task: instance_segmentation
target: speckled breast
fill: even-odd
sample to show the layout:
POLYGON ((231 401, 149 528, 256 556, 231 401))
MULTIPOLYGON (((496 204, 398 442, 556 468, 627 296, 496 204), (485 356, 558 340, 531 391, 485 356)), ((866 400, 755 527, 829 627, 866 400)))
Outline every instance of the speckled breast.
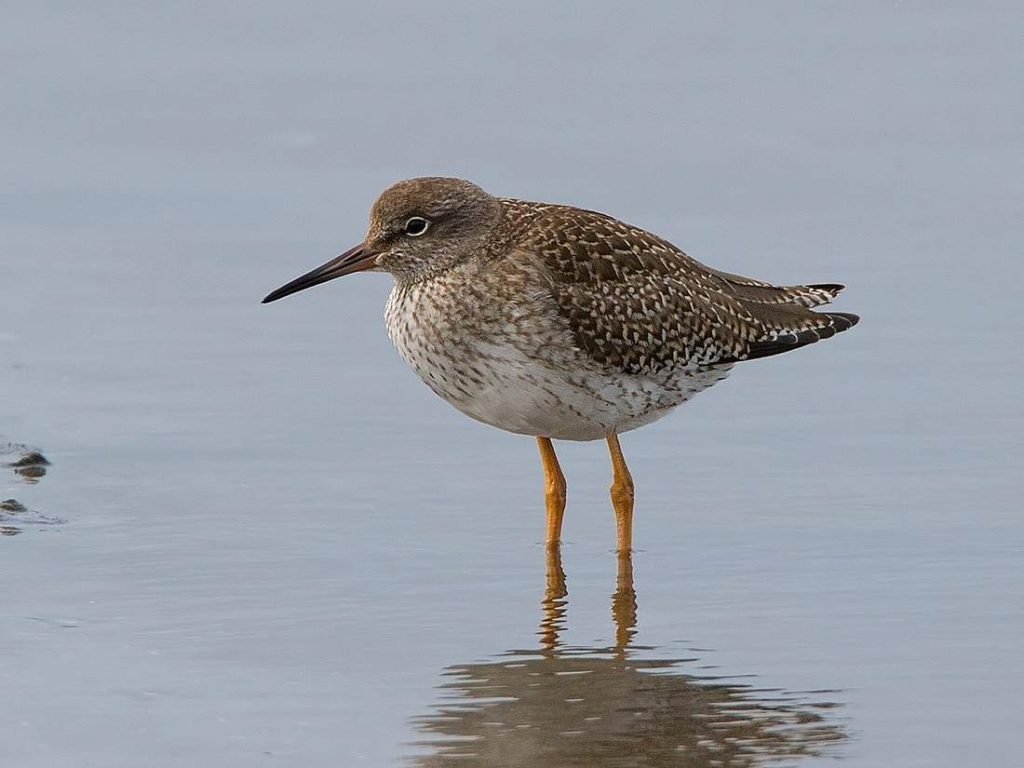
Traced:
POLYGON ((637 376, 602 370, 576 347, 566 326, 558 320, 556 308, 540 291, 488 290, 487 286, 446 276, 410 285, 396 285, 389 298, 385 314, 388 333, 403 358, 435 393, 470 417, 509 432, 570 440, 594 440, 633 429, 658 419, 697 392, 724 378, 729 370, 665 372, 663 376, 637 376))

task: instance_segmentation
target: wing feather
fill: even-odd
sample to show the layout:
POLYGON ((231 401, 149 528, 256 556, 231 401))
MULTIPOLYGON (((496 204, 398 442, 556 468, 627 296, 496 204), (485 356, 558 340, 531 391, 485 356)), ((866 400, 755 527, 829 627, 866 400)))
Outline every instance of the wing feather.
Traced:
POLYGON ((843 288, 837 284, 778 286, 708 268, 660 237, 607 216, 575 208, 502 199, 520 250, 542 257, 550 276, 552 294, 580 349, 607 369, 640 375, 657 373, 669 369, 700 368, 768 356, 798 348, 848 329, 857 322, 857 316, 841 313, 815 313, 808 308, 827 303, 843 288))

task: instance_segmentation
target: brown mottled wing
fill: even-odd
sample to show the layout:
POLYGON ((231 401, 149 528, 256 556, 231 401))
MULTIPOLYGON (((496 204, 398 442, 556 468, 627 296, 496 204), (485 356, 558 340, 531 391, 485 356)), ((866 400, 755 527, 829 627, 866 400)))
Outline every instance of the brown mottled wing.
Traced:
POLYGON ((854 316, 821 314, 806 309, 798 300, 782 304, 776 295, 765 296, 749 292, 756 288, 782 292, 813 287, 777 288, 709 269, 659 237, 606 216, 574 208, 505 200, 506 211, 517 234, 516 246, 544 258, 552 280, 552 292, 578 346, 604 367, 634 374, 652 374, 666 369, 702 367, 776 354, 831 336, 855 323, 854 316))

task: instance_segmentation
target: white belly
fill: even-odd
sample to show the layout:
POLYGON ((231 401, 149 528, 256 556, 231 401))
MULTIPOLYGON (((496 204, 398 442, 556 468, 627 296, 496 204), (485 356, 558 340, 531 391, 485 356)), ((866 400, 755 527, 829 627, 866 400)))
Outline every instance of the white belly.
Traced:
POLYGON ((601 439, 613 433, 621 433, 655 421, 696 393, 725 378, 731 365, 714 370, 665 373, 655 377, 604 373, 584 361, 583 356, 562 338, 551 338, 538 347, 533 335, 534 348, 518 342, 530 334, 513 321, 499 320, 485 334, 468 331, 466 323, 450 322, 450 318, 438 317, 418 293, 407 292, 398 298, 393 291, 386 313, 389 334, 404 359, 434 392, 469 417, 512 433, 580 441, 601 439), (566 355, 550 351, 567 348, 566 355))
POLYGON ((494 356, 476 367, 485 376, 479 386, 465 387, 449 387, 450 379, 445 373, 417 369, 434 391, 466 415, 485 423, 514 433, 578 441, 595 440, 634 429, 657 420, 693 395, 725 377, 727 370, 683 377, 669 386, 650 378, 631 376, 613 376, 592 372, 560 371, 513 356, 494 356))

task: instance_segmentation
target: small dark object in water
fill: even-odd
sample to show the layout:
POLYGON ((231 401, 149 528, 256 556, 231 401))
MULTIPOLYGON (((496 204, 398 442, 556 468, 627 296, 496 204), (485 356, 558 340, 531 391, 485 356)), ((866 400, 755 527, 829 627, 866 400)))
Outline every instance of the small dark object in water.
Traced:
POLYGON ((10 465, 18 468, 43 467, 51 464, 39 451, 31 451, 24 454, 10 465))
POLYGON ((33 483, 45 475, 47 471, 46 467, 51 463, 39 450, 23 444, 9 443, 0 447, 0 465, 10 467, 23 479, 27 482, 33 483), (7 459, 13 457, 13 461, 7 459))
POLYGON ((0 509, 7 512, 18 513, 24 512, 28 509, 15 499, 12 498, 0 501, 0 509))
POLYGON ((0 535, 5 536, 13 536, 17 535, 21 533, 21 529, 11 526, 0 526, 0 535))

